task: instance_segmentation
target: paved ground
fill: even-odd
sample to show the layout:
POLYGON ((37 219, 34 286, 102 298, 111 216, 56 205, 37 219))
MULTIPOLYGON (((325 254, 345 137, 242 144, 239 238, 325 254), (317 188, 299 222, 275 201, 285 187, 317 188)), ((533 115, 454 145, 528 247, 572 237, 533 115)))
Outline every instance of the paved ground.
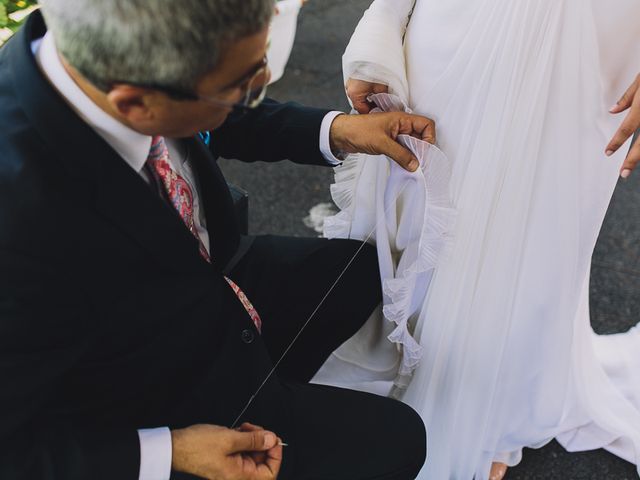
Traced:
MULTIPOLYGON (((271 96, 280 100, 294 100, 310 105, 345 110, 347 106, 343 93, 341 71, 341 54, 357 21, 371 0, 312 0, 304 10, 300 20, 298 39, 285 77, 271 89, 271 96)), ((626 330, 640 319, 640 197, 640 173, 633 178, 619 184, 593 259, 592 292, 592 310, 594 327, 600 333, 612 333, 626 330)), ((250 191, 250 231, 254 234, 270 233, 306 236, 316 234, 304 225, 303 220, 311 207, 323 202, 330 202, 328 187, 332 180, 332 170, 319 167, 302 167, 284 163, 276 165, 246 165, 233 161, 222 161, 223 168, 229 180, 250 191)), ((597 480, 608 479, 615 480, 636 479, 635 467, 603 451, 568 454, 559 445, 553 443, 542 449, 527 451, 521 465, 511 470, 507 478, 511 480, 597 480)))

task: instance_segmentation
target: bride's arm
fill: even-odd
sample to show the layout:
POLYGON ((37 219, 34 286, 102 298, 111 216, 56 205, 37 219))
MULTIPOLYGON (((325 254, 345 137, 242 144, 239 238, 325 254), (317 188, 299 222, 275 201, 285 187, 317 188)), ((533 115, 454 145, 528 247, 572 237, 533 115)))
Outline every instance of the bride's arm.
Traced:
POLYGON ((349 79, 364 81, 376 84, 388 85, 390 93, 398 94, 403 100, 407 100, 408 92, 403 44, 403 38, 409 17, 414 4, 414 0, 375 0, 365 13, 354 33, 343 57, 343 69, 345 85, 349 79))

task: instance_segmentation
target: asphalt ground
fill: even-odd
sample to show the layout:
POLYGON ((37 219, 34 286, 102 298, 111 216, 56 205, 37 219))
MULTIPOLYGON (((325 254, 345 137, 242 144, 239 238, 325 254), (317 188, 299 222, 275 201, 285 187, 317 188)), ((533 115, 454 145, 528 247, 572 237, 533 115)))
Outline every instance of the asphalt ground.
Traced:
MULTIPOLYGON (((347 111, 348 107, 344 94, 341 70, 341 56, 352 32, 371 0, 311 0, 301 13, 297 39, 285 76, 270 89, 270 96, 281 101, 296 101, 307 105, 347 111)), ((592 265, 591 294, 592 324, 598 333, 606 334, 625 331, 640 320, 640 180, 640 172, 618 185, 594 254, 592 265)), ((300 166, 287 162, 276 164, 246 164, 232 160, 221 160, 221 165, 229 181, 248 191, 250 195, 250 233, 302 236, 318 235, 302 221, 317 204, 332 202, 328 191, 334 175, 331 168, 300 166)), ((634 466, 604 451, 567 453, 555 441, 540 450, 526 450, 522 463, 508 472, 507 479, 512 480, 630 480, 638 478, 634 466)))

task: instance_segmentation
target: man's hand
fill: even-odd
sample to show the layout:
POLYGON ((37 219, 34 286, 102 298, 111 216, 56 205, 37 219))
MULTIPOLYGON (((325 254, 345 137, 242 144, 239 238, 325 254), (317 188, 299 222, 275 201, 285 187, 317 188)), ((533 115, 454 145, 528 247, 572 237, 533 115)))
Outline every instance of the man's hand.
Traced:
MULTIPOLYGON (((628 114, 606 149, 607 156, 613 155, 640 127, 640 74, 618 102, 610 111, 614 115, 629 110, 628 114)), ((630 151, 621 169, 621 176, 626 179, 635 168, 640 161, 640 142, 636 142, 630 151)))
POLYGON ((281 443, 276 435, 257 426, 245 423, 237 431, 213 425, 198 425, 171 431, 173 452, 172 469, 201 477, 210 480, 275 480, 280 470, 283 452, 281 443))
POLYGON ((346 86, 346 92, 348 97, 351 101, 354 108, 359 114, 368 114, 374 106, 374 105, 367 101, 369 94, 388 93, 388 86, 383 84, 368 82, 360 80, 348 79, 346 86))
POLYGON ((431 143, 436 142, 435 122, 425 117, 397 112, 363 115, 339 115, 332 123, 330 133, 331 151, 349 153, 364 153, 374 155, 387 155, 408 171, 414 172, 420 166, 417 158, 408 150, 399 144, 396 139, 399 134, 407 134, 431 143))

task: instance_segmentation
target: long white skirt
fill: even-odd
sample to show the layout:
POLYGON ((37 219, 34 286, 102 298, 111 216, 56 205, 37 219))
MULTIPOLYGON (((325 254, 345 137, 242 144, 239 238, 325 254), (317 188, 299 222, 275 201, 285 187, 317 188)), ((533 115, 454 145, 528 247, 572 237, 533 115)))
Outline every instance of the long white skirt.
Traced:
MULTIPOLYGON (((423 416, 429 435, 429 457, 419 479, 487 479, 492 461, 518 464, 523 447, 538 447, 556 437, 568 450, 606 449, 640 466, 640 327, 622 335, 596 336, 590 326, 588 293, 590 260, 627 149, 608 159, 602 152, 621 120, 607 112, 640 70, 640 1, 632 0, 418 0, 403 45, 401 41, 411 0, 377 0, 361 22, 345 55, 345 75, 385 82, 417 112, 437 120, 439 146, 452 164, 449 189, 457 217, 448 248, 429 277, 428 286, 408 320, 408 331, 420 346, 420 358, 402 398, 423 416)), ((379 240, 395 231, 375 226, 390 213, 375 202, 385 194, 389 163, 360 157, 348 176, 338 173, 334 191, 344 211, 330 223, 330 235, 364 239, 370 227, 382 258, 401 258, 393 239, 379 240)), ((380 314, 330 359, 316 381, 386 393, 399 367, 413 367, 392 356, 396 346, 386 339, 391 323, 380 314)), ((395 338, 404 357, 414 355, 416 347, 395 338)), ((410 212, 412 205, 398 205, 410 212)))

